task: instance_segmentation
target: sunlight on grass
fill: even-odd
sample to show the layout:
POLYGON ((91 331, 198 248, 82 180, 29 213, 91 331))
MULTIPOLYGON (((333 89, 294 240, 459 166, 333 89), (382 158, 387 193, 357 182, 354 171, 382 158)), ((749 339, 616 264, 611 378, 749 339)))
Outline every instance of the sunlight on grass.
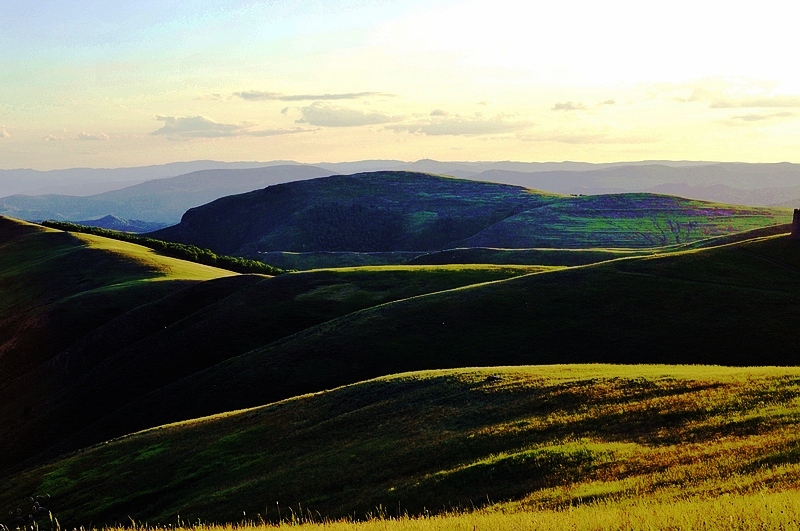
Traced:
POLYGON ((716 529, 725 528, 748 529, 752 520, 774 528, 797 516, 800 484, 800 368, 643 365, 562 365, 438 370, 399 374, 288 399, 265 406, 145 430, 27 472, 10 483, 18 490, 48 492, 72 509, 59 515, 67 523, 118 517, 129 499, 137 500, 125 515, 152 504, 157 509, 142 518, 165 525, 178 513, 169 502, 180 492, 180 514, 189 521, 241 521, 248 518, 274 524, 288 519, 333 529, 493 529, 540 529, 716 529), (333 522, 344 517, 361 521, 379 516, 397 518, 363 523, 333 522), (118 498, 112 506, 91 497, 92 492, 118 498), (137 476, 125 475, 135 459, 137 476))
MULTIPOLYGON (((614 502, 602 501, 555 510, 544 509, 521 511, 499 506, 482 510, 410 517, 406 515, 392 516, 385 507, 377 507, 369 520, 357 522, 350 520, 326 520, 301 508, 284 508, 281 524, 248 521, 245 514, 242 523, 223 525, 190 524, 186 522, 168 528, 178 531, 268 531, 289 528, 310 531, 596 531, 641 530, 705 531, 728 530, 750 531, 763 530, 787 530, 800 528, 800 490, 788 490, 781 492, 761 492, 713 497, 686 497, 676 500, 641 499, 630 502, 614 502)), ((146 524, 137 527, 145 531, 162 529, 166 527, 148 528, 146 524)), ((121 531, 122 528, 105 528, 105 531, 121 531)))
POLYGON ((161 255, 146 247, 122 241, 81 233, 73 233, 74 237, 85 243, 87 248, 100 250, 112 254, 118 255, 149 269, 158 275, 151 280, 206 280, 236 275, 238 273, 161 255))
POLYGON ((392 265, 370 266, 362 266, 335 268, 323 268, 311 271, 333 271, 346 272, 369 271, 377 272, 384 271, 432 272, 471 271, 503 272, 514 274, 523 274, 556 270, 563 269, 563 266, 521 265, 470 264, 444 264, 440 265, 392 265))

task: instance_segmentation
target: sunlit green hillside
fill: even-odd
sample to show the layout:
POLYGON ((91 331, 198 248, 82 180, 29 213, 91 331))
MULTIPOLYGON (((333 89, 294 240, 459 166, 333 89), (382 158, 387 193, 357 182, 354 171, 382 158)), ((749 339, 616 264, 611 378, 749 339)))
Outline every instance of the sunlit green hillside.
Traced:
POLYGON ((0 504, 6 506, 25 493, 48 492, 53 498, 52 508, 64 524, 141 521, 175 523, 178 513, 183 521, 239 521, 246 515, 274 520, 294 513, 337 518, 373 515, 382 508, 386 515, 489 506, 499 503, 508 510, 555 509, 603 502, 668 503, 688 498, 775 492, 796 487, 800 478, 797 423, 800 418, 800 370, 792 368, 731 368, 692 366, 569 365, 439 371, 396 375, 254 409, 158 428, 113 441, 29 470, 5 482, 0 504))

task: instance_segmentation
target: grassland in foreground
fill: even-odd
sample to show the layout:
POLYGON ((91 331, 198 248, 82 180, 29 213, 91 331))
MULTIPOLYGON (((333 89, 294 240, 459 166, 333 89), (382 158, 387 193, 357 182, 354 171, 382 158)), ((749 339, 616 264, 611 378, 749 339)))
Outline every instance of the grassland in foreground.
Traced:
MULTIPOLYGON (((411 517, 407 516, 388 516, 378 508, 370 519, 363 521, 344 520, 328 521, 321 520, 315 515, 290 513, 279 523, 251 522, 223 525, 209 525, 197 524, 186 527, 174 527, 175 531, 272 531, 289 528, 307 531, 598 531, 645 530, 702 531, 731 530, 744 531, 791 530, 800 528, 800 491, 788 490, 781 492, 764 492, 726 495, 717 497, 698 497, 668 501, 640 499, 632 502, 604 501, 559 509, 510 510, 502 505, 483 510, 411 517)), ((112 529, 106 531, 122 531, 123 528, 112 529)))
POLYGON ((7 479, 0 497, 0 507, 33 493, 48 492, 53 496, 53 510, 67 526, 136 521, 175 525, 177 513, 186 522, 208 521, 239 522, 244 516, 275 522, 293 513, 333 519, 384 515, 430 515, 460 509, 545 514, 578 508, 582 511, 665 511, 679 503, 725 503, 727 498, 756 499, 761 495, 794 497, 800 485, 800 368, 732 368, 693 366, 566 365, 436 371, 409 373, 374 380, 256 408, 156 428, 100 445, 7 479))

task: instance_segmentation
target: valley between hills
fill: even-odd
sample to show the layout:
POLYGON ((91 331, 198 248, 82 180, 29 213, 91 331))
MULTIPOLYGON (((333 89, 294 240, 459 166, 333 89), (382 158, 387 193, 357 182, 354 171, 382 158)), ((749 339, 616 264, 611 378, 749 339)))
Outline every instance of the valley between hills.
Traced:
POLYGON ((137 237, 83 227, 0 218, 0 509, 17 507, 31 496, 49 494, 45 507, 63 527, 220 524, 305 525, 310 528, 379 529, 545 528, 613 529, 622 514, 634 529, 666 524, 718 529, 736 520, 741 529, 790 526, 800 517, 800 434, 800 371, 794 345, 800 344, 800 241, 790 237, 792 210, 781 206, 741 206, 644 192, 589 195, 551 193, 513 185, 406 171, 382 171, 326 176, 304 168, 304 177, 218 198, 187 210, 178 223, 137 237), (165 241, 197 255, 262 260, 275 267, 269 274, 241 273, 181 258, 153 241, 165 241))

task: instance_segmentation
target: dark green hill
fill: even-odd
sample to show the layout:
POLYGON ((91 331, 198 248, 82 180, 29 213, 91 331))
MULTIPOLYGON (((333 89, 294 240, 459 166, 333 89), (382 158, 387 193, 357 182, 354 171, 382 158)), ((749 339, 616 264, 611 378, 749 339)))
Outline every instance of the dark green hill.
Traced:
POLYGON ((552 202, 558 196, 531 192, 518 187, 462 180, 425 174, 402 172, 375 172, 348 176, 335 176, 277 185, 245 194, 227 197, 188 211, 179 225, 153 233, 154 237, 183 242, 199 242, 212 249, 225 249, 228 254, 244 254, 259 251, 358 251, 365 252, 438 249, 470 236, 491 225, 517 213, 552 202))
POLYGON ((154 237, 209 248, 219 253, 255 257, 264 252, 285 251, 307 253, 333 251, 361 252, 432 251, 456 247, 551 248, 622 247, 646 248, 672 245, 790 221, 790 213, 787 209, 724 205, 651 194, 630 194, 578 197, 549 194, 519 187, 409 172, 376 172, 344 176, 340 175, 277 185, 245 194, 226 197, 186 212, 180 224, 153 233, 154 237))

